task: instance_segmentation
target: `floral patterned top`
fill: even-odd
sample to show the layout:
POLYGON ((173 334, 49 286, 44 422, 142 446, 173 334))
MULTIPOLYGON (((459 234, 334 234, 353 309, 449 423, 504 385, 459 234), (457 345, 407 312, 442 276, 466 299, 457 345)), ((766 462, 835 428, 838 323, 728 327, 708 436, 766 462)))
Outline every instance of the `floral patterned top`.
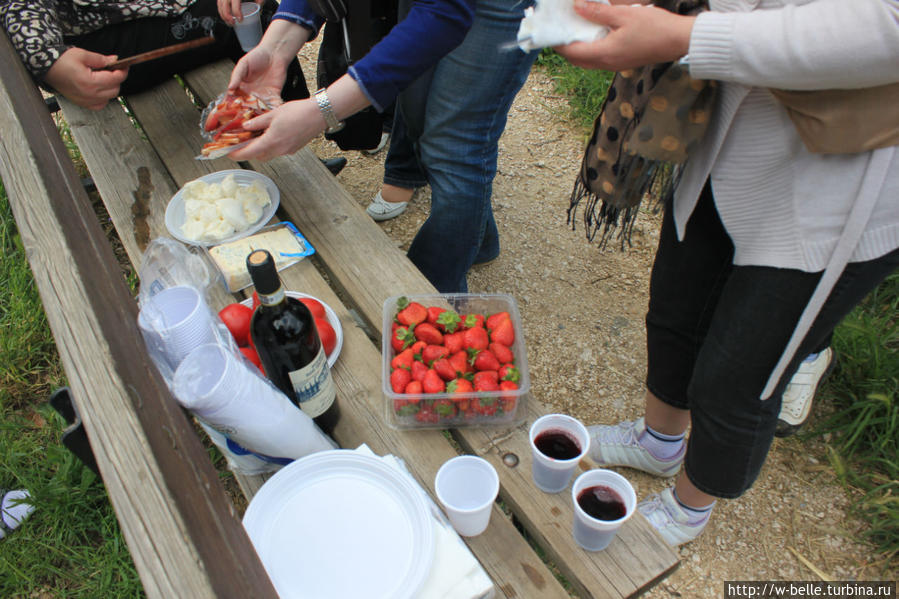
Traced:
POLYGON ((12 0, 0 3, 0 19, 10 40, 27 68, 36 79, 40 80, 70 45, 65 42, 69 37, 90 33, 111 24, 147 17, 168 17, 180 15, 195 0, 139 0, 135 1, 117 0, 90 1, 86 0, 33 0, 28 2, 12 0))

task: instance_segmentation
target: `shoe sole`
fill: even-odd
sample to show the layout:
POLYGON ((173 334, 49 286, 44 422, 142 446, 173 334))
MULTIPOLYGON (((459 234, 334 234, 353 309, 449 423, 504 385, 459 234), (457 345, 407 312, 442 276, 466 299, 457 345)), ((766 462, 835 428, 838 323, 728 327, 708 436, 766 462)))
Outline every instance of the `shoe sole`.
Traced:
MULTIPOLYGON (((811 407, 808 413, 802 421, 796 424, 791 424, 779 419, 777 420, 775 432, 775 437, 780 438, 785 438, 796 434, 805 424, 811 415, 811 407)), ((819 380, 815 388, 815 395, 820 387, 836 366, 837 360, 835 353, 832 359, 819 380)))

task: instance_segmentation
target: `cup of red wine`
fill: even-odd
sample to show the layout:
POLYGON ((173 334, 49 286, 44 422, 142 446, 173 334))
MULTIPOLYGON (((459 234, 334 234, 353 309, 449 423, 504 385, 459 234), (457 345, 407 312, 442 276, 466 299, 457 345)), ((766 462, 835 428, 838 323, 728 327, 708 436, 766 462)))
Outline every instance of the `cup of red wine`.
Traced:
POLYGON ((547 414, 537 419, 531 427, 529 437, 532 450, 532 474, 535 485, 546 493, 556 493, 565 489, 574 473, 581 458, 588 454, 590 438, 585 426, 573 417, 562 414, 547 414))
POLYGON ((627 479, 614 471, 603 469, 594 469, 583 473, 575 481, 572 488, 572 498, 574 506, 573 535, 576 542, 583 548, 589 551, 603 550, 611 543, 620 527, 629 519, 636 509, 637 500, 634 489, 627 479))

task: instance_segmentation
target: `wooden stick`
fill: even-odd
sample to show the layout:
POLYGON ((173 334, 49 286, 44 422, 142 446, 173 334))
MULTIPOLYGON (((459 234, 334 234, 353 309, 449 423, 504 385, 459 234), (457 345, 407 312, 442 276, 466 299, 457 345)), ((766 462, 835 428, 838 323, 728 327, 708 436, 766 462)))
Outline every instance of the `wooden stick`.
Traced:
POLYGON ((149 61, 165 56, 209 44, 215 41, 215 37, 210 36, 180 43, 146 52, 115 61, 98 70, 114 70, 132 66, 132 65, 149 61))

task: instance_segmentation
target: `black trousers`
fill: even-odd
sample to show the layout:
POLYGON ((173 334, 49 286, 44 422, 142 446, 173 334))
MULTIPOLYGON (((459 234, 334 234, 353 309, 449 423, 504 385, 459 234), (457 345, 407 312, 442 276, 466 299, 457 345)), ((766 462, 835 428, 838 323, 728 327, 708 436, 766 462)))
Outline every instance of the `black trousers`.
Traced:
MULTIPOLYGON (((173 76, 224 58, 230 58, 236 62, 243 54, 233 29, 219 18, 215 0, 198 0, 181 14, 174 18, 149 17, 112 25, 85 35, 66 39, 66 42, 81 48, 106 55, 114 54, 122 58, 174 44, 199 38, 212 34, 216 41, 212 44, 178 53, 131 67, 127 78, 121 88, 121 94, 125 95, 139 92, 159 84, 173 76)), ((295 59, 289 67, 282 97, 285 101, 306 98, 310 96, 299 62, 295 59)), ((267 27, 278 6, 276 0, 266 0, 261 11, 263 26, 267 27)))
POLYGON ((688 224, 683 241, 678 241, 670 209, 665 215, 650 284, 650 303, 646 319, 648 356, 647 389, 667 404, 691 411, 691 430, 685 462, 686 475, 697 488, 716 497, 737 497, 749 488, 757 477, 772 443, 784 389, 803 359, 826 344, 836 325, 872 290, 899 266, 899 249, 871 261, 848 263, 772 396, 763 401, 759 398, 822 274, 782 268, 733 265, 734 247, 718 215, 710 186, 706 186, 688 224))

